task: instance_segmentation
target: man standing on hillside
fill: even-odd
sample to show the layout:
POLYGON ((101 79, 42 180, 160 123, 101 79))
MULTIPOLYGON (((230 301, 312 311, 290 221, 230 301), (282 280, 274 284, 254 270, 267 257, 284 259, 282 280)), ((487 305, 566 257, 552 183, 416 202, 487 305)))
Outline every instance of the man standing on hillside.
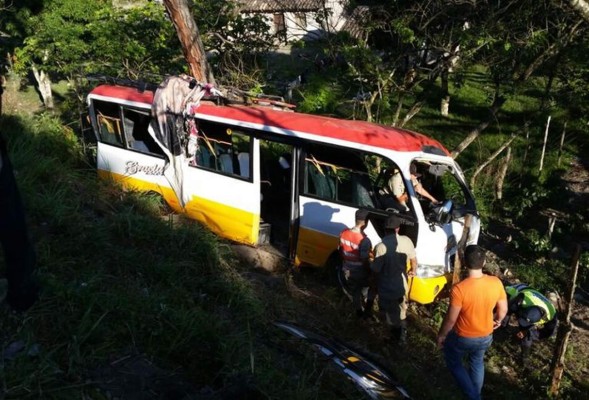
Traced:
MULTIPOLYGON (((342 259, 344 275, 352 293, 352 300, 357 316, 364 317, 363 300, 363 289, 368 286, 368 282, 370 272, 369 265, 370 254, 372 250, 372 245, 370 240, 364 232, 367 223, 368 211, 359 209, 355 214, 355 225, 351 228, 347 228, 342 231, 340 235, 339 251, 342 259)), ((374 293, 369 290, 367 302, 371 308, 374 298, 374 293)))
POLYGON ((417 266, 415 249, 412 240, 406 236, 398 234, 402 219, 394 215, 388 217, 385 223, 385 235, 380 243, 375 246, 374 260, 371 264, 371 270, 376 274, 379 299, 379 308, 384 316, 386 324, 391 327, 393 340, 401 344, 406 341, 407 329, 406 323, 407 305, 407 260, 412 265, 408 275, 414 276, 417 266))
POLYGON ((447 366, 458 384, 467 397, 472 400, 480 400, 484 379, 484 354, 493 341, 492 331, 500 326, 507 313, 507 297, 502 283, 497 277, 486 275, 482 272, 485 262, 485 251, 477 245, 470 245, 465 249, 464 261, 468 270, 468 277, 453 287, 451 291, 449 308, 439 331, 437 338, 438 346, 442 347, 447 366), (468 369, 463 364, 463 358, 468 358, 468 369))

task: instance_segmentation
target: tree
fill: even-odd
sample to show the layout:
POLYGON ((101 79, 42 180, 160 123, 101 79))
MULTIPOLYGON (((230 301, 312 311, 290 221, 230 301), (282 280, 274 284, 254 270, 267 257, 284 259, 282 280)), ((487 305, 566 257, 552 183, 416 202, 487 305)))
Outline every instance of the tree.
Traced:
POLYGON ((199 81, 204 82, 215 83, 213 73, 207 61, 202 40, 198 28, 190 11, 187 0, 164 0, 164 4, 175 27, 181 44, 184 56, 189 65, 192 76, 199 81))
POLYGON ((33 71, 45 105, 51 109, 51 76, 55 79, 66 79, 75 84, 78 77, 85 77, 89 74, 99 74, 160 81, 161 75, 173 72, 181 72, 185 64, 172 26, 166 18, 163 9, 160 5, 149 3, 143 6, 124 10, 112 8, 107 0, 48 0, 40 12, 35 15, 29 13, 29 19, 23 26, 23 40, 15 50, 16 58, 14 65, 15 72, 25 75, 33 71))
POLYGON ((492 5, 484 17, 473 23, 472 29, 481 32, 475 43, 467 43, 466 47, 472 55, 472 62, 486 66, 494 86, 493 103, 490 109, 490 118, 474 128, 452 153, 455 158, 474 141, 497 115, 503 104, 508 98, 517 94, 523 83, 528 81, 536 72, 547 72, 546 68, 558 68, 562 64, 549 62, 568 48, 587 34, 587 27, 575 14, 560 6, 551 6, 550 2, 522 1, 508 1, 496 6, 492 5))

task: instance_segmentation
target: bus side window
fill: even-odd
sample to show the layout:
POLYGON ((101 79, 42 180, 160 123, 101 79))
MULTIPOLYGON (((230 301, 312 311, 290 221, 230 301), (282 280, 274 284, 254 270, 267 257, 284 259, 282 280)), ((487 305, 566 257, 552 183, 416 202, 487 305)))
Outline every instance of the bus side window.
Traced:
POLYGON ((110 103, 108 102, 95 100, 93 104, 96 115, 96 118, 99 141, 105 143, 122 147, 123 145, 123 129, 121 122, 120 107, 116 104, 110 103))
POLYGON ((306 176, 304 193, 324 199, 357 207, 374 207, 374 201, 372 191, 372 183, 369 171, 369 166, 364 160, 371 160, 368 153, 360 153, 356 151, 348 151, 344 149, 316 144, 310 144, 305 159, 305 172, 306 176))
POLYGON ((250 158, 252 142, 251 136, 244 132, 237 131, 226 125, 199 120, 198 123, 199 130, 198 147, 195 166, 201 168, 209 169, 227 175, 248 179, 252 176, 250 158))
POLYGON ((120 119, 99 114, 98 117, 98 122, 101 142, 102 141, 109 144, 120 145, 122 146, 122 142, 120 124, 120 119))
POLYGON ((309 194, 315 195, 321 198, 333 200, 335 199, 335 183, 328 174, 328 172, 318 164, 311 162, 307 162, 307 169, 309 177, 309 184, 307 192, 309 194))
POLYGON ((123 109, 123 125, 125 129, 125 136, 128 148, 144 153, 153 154, 163 156, 164 154, 162 150, 151 136, 148 131, 150 119, 150 115, 147 111, 143 111, 128 109, 123 109))

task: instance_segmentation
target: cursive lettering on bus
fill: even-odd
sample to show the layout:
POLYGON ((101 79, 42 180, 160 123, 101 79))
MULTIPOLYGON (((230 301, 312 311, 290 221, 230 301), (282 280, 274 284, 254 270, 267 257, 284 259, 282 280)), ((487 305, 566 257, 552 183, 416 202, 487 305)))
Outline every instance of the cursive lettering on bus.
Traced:
POLYGON ((133 175, 141 172, 147 175, 163 175, 164 171, 164 167, 156 165, 141 165, 136 161, 126 161, 125 175, 133 175))

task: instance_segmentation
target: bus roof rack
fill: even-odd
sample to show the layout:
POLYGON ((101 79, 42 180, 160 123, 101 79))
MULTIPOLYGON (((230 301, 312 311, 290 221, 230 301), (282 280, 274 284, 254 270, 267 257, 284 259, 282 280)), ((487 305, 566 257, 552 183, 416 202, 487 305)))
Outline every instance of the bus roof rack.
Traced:
MULTIPOLYGON (((235 87, 226 87, 220 86, 219 90, 224 96, 207 95, 205 99, 219 103, 232 104, 241 104, 248 105, 265 106, 287 110, 294 110, 296 105, 286 102, 282 96, 269 95, 261 93, 255 93, 239 89, 235 87)), ((115 77, 99 74, 90 74, 85 77, 90 81, 136 88, 141 91, 151 91, 155 92, 160 84, 152 82, 115 77)))

